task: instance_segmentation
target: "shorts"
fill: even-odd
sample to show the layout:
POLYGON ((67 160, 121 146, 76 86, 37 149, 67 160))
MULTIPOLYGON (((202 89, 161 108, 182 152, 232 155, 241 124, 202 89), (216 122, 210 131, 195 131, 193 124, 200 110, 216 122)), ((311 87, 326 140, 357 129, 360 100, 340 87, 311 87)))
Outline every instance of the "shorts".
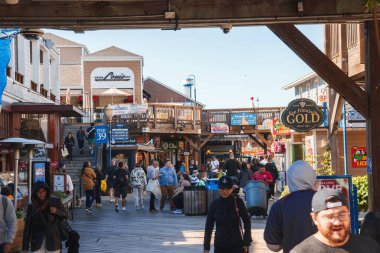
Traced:
POLYGON ((109 180, 108 178, 107 183, 107 188, 114 188, 114 185, 113 180, 109 180))
POLYGON ((95 143, 95 138, 88 138, 88 143, 91 144, 95 143))
POLYGON ((124 200, 125 199, 127 195, 127 188, 129 187, 125 186, 117 186, 113 188, 115 189, 115 193, 114 191, 114 197, 119 198, 120 198, 120 194, 124 200))

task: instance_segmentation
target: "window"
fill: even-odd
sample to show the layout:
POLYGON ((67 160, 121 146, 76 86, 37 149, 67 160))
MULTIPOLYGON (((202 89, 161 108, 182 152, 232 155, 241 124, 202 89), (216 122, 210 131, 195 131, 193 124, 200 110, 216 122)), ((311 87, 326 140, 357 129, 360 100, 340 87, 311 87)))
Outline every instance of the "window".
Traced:
POLYGON ((43 52, 44 51, 40 50, 40 64, 43 64, 43 52))
POLYGON ((23 114, 22 113, 21 118, 20 137, 39 140, 45 142, 47 142, 48 138, 48 115, 46 114, 23 114))

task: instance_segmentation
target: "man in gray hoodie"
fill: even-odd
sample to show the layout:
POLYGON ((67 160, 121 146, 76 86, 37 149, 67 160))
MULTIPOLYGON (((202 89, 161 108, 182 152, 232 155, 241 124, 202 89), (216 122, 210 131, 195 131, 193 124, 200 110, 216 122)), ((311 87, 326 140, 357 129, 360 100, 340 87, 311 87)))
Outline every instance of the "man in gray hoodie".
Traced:
POLYGON ((12 245, 16 235, 17 227, 17 220, 14 207, 11 201, 6 197, 2 195, 0 195, 1 199, 0 201, 1 205, 0 212, 0 252, 8 253, 11 251, 12 245))
POLYGON ((315 191, 313 190, 316 179, 316 173, 307 162, 300 160, 293 163, 289 168, 287 172, 287 178, 290 194, 278 200, 272 205, 264 232, 264 239, 267 243, 267 247, 271 250, 277 252, 283 249, 283 253, 289 253, 292 248, 317 231, 310 217, 311 207, 311 202, 315 191))

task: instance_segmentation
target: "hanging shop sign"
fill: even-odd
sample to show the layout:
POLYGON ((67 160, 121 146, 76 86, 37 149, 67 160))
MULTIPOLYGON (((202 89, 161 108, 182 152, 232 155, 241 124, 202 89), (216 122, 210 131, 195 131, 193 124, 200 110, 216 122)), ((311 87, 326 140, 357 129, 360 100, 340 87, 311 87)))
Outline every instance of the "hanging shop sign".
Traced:
POLYGON ((256 125, 256 123, 257 115, 254 113, 233 113, 235 114, 231 114, 231 125, 235 126, 248 125, 256 125))
POLYGON ((366 168, 367 166, 367 158, 366 147, 360 147, 354 146, 352 149, 352 167, 355 168, 366 168))
POLYGON ((229 126, 225 123, 211 123, 211 133, 229 133, 229 126))
POLYGON ((113 116, 133 114, 139 114, 146 113, 148 109, 148 104, 119 104, 117 105, 112 105, 113 115, 113 116))
POLYGON ((272 135, 277 136, 286 136, 291 135, 290 130, 290 128, 285 126, 280 120, 279 118, 274 118, 272 122, 273 126, 272 127, 272 135))
POLYGON ((314 101, 309 99, 301 98, 302 99, 297 99, 290 102, 288 106, 282 114, 281 116, 281 120, 284 125, 298 132, 306 132, 315 128, 321 125, 324 121, 324 114, 323 112, 314 101))
POLYGON ((111 85, 113 89, 114 88, 124 88, 122 89, 130 88, 134 89, 134 75, 133 71, 129 68, 125 67, 102 67, 96 68, 91 72, 91 84, 92 88, 110 88, 111 85))
POLYGON ((285 143, 279 142, 280 141, 276 141, 272 143, 271 147, 271 151, 277 153, 285 153, 286 149, 285 147, 285 143))

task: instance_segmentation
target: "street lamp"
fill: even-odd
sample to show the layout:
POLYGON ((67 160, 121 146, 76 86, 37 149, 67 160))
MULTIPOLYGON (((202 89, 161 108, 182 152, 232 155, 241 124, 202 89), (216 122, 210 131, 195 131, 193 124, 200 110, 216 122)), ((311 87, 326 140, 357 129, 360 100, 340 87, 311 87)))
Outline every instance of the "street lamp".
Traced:
POLYGON ((190 83, 194 85, 194 104, 196 107, 197 101, 196 86, 196 79, 194 74, 190 74, 186 80, 188 84, 189 83, 190 83))
POLYGON ((111 125, 113 114, 113 109, 111 105, 112 104, 108 104, 104 109, 105 115, 108 122, 109 136, 108 142, 109 144, 109 162, 112 167, 112 159, 111 148, 111 125))

